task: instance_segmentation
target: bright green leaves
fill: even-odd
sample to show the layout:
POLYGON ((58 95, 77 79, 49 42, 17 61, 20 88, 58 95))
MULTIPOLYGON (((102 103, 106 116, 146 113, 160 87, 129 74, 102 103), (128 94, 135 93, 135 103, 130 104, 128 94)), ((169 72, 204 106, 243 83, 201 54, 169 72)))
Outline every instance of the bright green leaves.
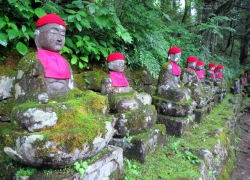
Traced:
POLYGON ((81 178, 85 177, 84 176, 85 171, 88 169, 88 163, 85 161, 82 162, 82 161, 78 162, 75 162, 74 165, 76 171, 79 172, 81 178))
POLYGON ((21 42, 18 42, 16 46, 17 51, 21 54, 24 55, 28 52, 28 50, 26 46, 26 45, 21 42))
POLYGON ((8 38, 7 34, 3 33, 0 33, 0 43, 1 45, 6 47, 7 46, 8 38))
POLYGON ((35 13, 39 18, 45 15, 46 14, 48 14, 41 8, 36 8, 34 12, 35 12, 35 13))
POLYGON ((125 42, 130 43, 133 41, 132 38, 128 32, 122 25, 118 25, 117 27, 116 25, 116 34, 124 40, 125 42))

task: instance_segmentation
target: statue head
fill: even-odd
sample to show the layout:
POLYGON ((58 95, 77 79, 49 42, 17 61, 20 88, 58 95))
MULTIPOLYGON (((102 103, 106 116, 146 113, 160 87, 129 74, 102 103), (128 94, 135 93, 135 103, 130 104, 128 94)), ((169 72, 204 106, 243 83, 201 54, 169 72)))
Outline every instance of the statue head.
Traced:
POLYGON ((214 69, 215 71, 216 65, 216 64, 212 62, 209 64, 209 69, 213 71, 214 69))
POLYGON ((123 54, 118 52, 114 52, 116 53, 112 53, 108 56, 107 60, 108 64, 108 66, 111 71, 122 72, 124 71, 124 64, 125 58, 123 54))
POLYGON ((216 71, 221 72, 222 72, 223 67, 224 68, 222 64, 220 64, 216 67, 216 71))
POLYGON ((170 48, 168 52, 168 60, 171 61, 172 61, 178 64, 180 60, 181 56, 181 54, 182 50, 178 47, 176 46, 174 46, 170 48))
POLYGON ((199 70, 204 70, 205 63, 203 62, 198 60, 196 64, 196 68, 194 69, 199 70))
POLYGON ((196 56, 189 56, 187 59, 187 67, 195 69, 198 59, 196 56))
POLYGON ((42 49, 50 51, 57 52, 61 51, 65 43, 66 24, 65 23, 58 15, 54 14, 48 14, 44 16, 43 16, 37 21, 36 25, 36 29, 34 33, 35 37, 34 36, 36 47, 37 45, 37 49, 42 49))

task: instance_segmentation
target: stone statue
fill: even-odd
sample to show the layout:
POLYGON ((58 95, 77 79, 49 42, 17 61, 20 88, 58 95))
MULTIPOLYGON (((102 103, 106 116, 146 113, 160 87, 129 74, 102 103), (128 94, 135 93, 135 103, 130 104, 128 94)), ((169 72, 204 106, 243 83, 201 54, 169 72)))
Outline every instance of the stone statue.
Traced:
POLYGON ((110 54, 107 59, 110 77, 102 79, 101 86, 101 94, 108 96, 110 107, 110 113, 114 113, 117 118, 116 129, 118 129, 116 134, 119 136, 125 136, 128 132, 131 135, 136 134, 141 129, 145 129, 149 126, 155 125, 156 118, 151 117, 155 112, 154 108, 150 108, 143 113, 143 109, 145 109, 145 106, 151 105, 152 99, 150 95, 146 93, 139 93, 130 87, 125 75, 123 73, 125 65, 125 58, 123 54, 118 52, 110 54), (143 119, 147 119, 149 115, 151 120, 142 124, 136 124, 142 127, 134 126, 132 124, 134 123, 128 123, 131 121, 135 122, 139 122, 136 116, 130 118, 127 123, 122 122, 123 117, 122 119, 118 113, 125 113, 129 112, 139 113, 135 110, 141 111, 142 119, 139 121, 143 122, 143 119), (118 124, 123 124, 123 127, 122 127, 118 124), (129 124, 132 126, 128 127, 129 124))
POLYGON ((181 56, 181 49, 178 47, 174 46, 169 49, 168 54, 168 61, 164 64, 163 65, 159 76, 156 95, 164 96, 164 97, 170 100, 179 102, 184 101, 190 99, 190 90, 184 88, 184 84, 180 81, 181 69, 178 64, 180 60, 181 56))
POLYGON ((65 43, 66 24, 60 17, 55 14, 49 14, 41 18, 37 21, 36 25, 35 36, 35 43, 37 47, 37 52, 33 54, 35 57, 32 63, 31 62, 28 64, 32 64, 33 68, 31 74, 25 73, 28 69, 26 67, 27 61, 20 61, 19 68, 17 78, 17 82, 15 86, 15 96, 18 102, 26 102, 31 100, 35 100, 41 103, 49 103, 50 98, 58 96, 63 96, 70 90, 74 89, 74 82, 71 68, 69 64, 59 53, 62 49, 65 43), (39 78, 40 73, 45 75, 41 78, 39 78))
POLYGON ((205 68, 205 63, 203 61, 199 61, 199 59, 196 64, 195 70, 197 75, 198 79, 203 80, 203 79, 205 75, 205 71, 204 66, 205 68))
POLYGON ((198 58, 195 56, 189 56, 187 59, 187 67, 185 68, 184 69, 181 76, 181 80, 185 85, 191 87, 189 86, 193 86, 197 85, 198 81, 198 78, 195 70, 197 62, 198 62, 198 58))
POLYGON ((209 64, 209 69, 206 75, 207 79, 211 81, 212 83, 216 80, 216 76, 215 72, 216 64, 212 62, 209 64))
POLYGON ((204 88, 201 83, 201 82, 198 77, 196 71, 195 72, 197 61, 198 63, 198 58, 195 56, 189 56, 187 59, 187 67, 185 68, 184 69, 181 75, 181 80, 187 88, 188 87, 191 91, 191 96, 193 100, 197 103, 197 108, 201 108, 207 104, 207 100, 206 96, 204 92, 204 88))
POLYGON ((194 117, 193 112, 197 105, 195 101, 191 97, 191 90, 183 85, 185 84, 181 80, 180 82, 180 77, 182 73, 179 64, 182 50, 176 46, 172 46, 168 51, 168 61, 163 64, 159 75, 156 93, 153 97, 153 103, 156 107, 158 115, 157 123, 166 125, 166 133, 179 137, 183 136, 183 134, 189 123, 189 117, 194 117))
POLYGON ((223 74, 222 69, 224 68, 222 64, 219 64, 215 69, 216 78, 219 79, 223 79, 223 74))
POLYGON ((109 71, 109 78, 103 78, 101 84, 101 94, 105 95, 108 97, 110 108, 110 114, 116 119, 115 126, 116 132, 109 144, 121 147, 123 148, 123 152, 126 157, 132 159, 136 159, 143 163, 145 162, 146 155, 150 153, 155 151, 155 147, 162 147, 166 143, 164 135, 165 131, 165 125, 156 125, 157 113, 154 105, 151 104, 153 98, 147 93, 139 93, 132 88, 127 81, 126 77, 123 73, 125 65, 125 58, 123 54, 118 52, 110 54, 107 58, 108 65, 109 71), (132 139, 128 142, 123 139, 128 137, 132 139))
POLYGON ((16 104, 13 108, 12 112, 13 124, 13 132, 6 135, 5 147, 4 149, 5 153, 15 160, 24 164, 36 167, 45 166, 57 168, 66 165, 71 164, 77 161, 90 158, 98 153, 108 144, 114 133, 113 122, 113 118, 108 115, 109 109, 107 98, 91 91, 83 92, 74 87, 74 83, 72 71, 69 63, 58 53, 62 49, 65 42, 66 24, 57 14, 47 14, 39 19, 36 24, 35 37, 35 43, 37 47, 37 52, 25 55, 20 61, 18 65, 18 71, 15 83, 15 94, 16 104))

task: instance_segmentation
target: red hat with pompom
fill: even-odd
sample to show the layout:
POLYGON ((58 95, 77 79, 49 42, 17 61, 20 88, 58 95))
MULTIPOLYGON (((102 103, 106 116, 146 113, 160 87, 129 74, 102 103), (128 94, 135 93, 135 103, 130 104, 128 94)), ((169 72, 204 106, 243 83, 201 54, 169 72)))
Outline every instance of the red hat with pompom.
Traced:
POLYGON ((180 53, 183 51, 179 48, 180 47, 174 46, 170 48, 168 52, 168 54, 175 54, 180 53))
POLYGON ((199 59, 195 56, 189 56, 187 59, 187 63, 197 62, 198 60, 199 59))
POLYGON ((52 13, 53 14, 47 14, 43 16, 39 19, 38 20, 36 24, 36 27, 40 27, 47 24, 51 24, 52 23, 61 25, 65 27, 66 27, 66 23, 56 14, 52 13))
POLYGON ((216 66, 216 64, 212 62, 209 64, 209 68, 217 67, 216 66))
POLYGON ((199 61, 199 59, 196 64, 196 66, 205 66, 205 63, 203 61, 199 61))
POLYGON ((108 56, 107 61, 108 62, 114 61, 117 60, 125 60, 125 58, 123 54, 118 52, 113 52, 115 53, 112 53, 108 56))

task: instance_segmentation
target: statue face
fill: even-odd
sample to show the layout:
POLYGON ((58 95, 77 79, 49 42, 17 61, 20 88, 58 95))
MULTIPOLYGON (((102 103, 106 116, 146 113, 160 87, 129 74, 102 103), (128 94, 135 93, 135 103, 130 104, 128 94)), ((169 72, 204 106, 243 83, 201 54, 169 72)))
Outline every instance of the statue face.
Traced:
POLYGON ((213 71, 214 69, 215 71, 215 67, 213 67, 209 69, 213 71))
POLYGON ((125 68, 124 64, 124 60, 114 60, 116 61, 112 61, 108 63, 108 66, 110 70, 119 72, 123 72, 124 70, 124 66, 125 68))
POLYGON ((196 70, 204 70, 204 67, 202 66, 196 66, 196 70))
POLYGON ((172 61, 178 64, 180 60, 181 56, 181 53, 176 53, 178 54, 169 54, 168 59, 170 61, 172 61))
POLYGON ((195 69, 196 65, 196 62, 190 62, 189 64, 188 62, 188 67, 191 68, 195 69))
POLYGON ((37 29, 35 32, 35 42, 38 50, 39 49, 43 49, 51 51, 57 52, 61 51, 65 43, 65 37, 66 29, 64 26, 56 24, 48 24, 38 28, 37 29))

